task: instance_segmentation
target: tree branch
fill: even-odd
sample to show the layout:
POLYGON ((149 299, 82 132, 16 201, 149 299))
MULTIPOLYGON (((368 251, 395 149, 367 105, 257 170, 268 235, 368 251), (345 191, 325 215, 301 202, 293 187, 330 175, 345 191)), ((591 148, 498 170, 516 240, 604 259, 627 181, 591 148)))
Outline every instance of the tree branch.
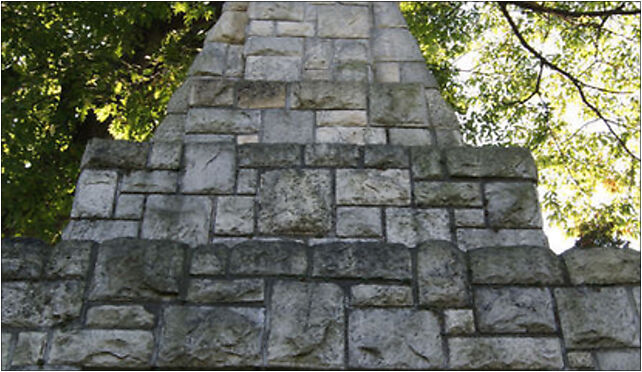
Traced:
POLYGON ((511 101, 503 103, 504 105, 509 106, 517 105, 522 104, 528 101, 537 94, 541 93, 540 92, 540 87, 541 79, 543 71, 543 63, 540 62, 540 67, 539 71, 534 90, 526 97, 520 100, 516 101, 511 101))
POLYGON ((623 9, 624 5, 623 4, 616 8, 599 11, 574 11, 544 6, 530 1, 524 2, 512 1, 508 3, 518 7, 531 10, 537 12, 554 14, 563 17, 575 18, 584 17, 598 17, 620 15, 635 15, 640 14, 640 9, 635 8, 633 9, 623 9))

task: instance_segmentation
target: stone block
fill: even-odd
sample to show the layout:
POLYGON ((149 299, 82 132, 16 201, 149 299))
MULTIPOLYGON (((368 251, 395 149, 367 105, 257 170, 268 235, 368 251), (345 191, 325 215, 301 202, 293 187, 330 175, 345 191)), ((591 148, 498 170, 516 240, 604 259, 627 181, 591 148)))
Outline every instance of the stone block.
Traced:
POLYGON ((195 58, 188 71, 188 76, 207 75, 222 76, 225 69, 225 60, 228 44, 217 42, 205 42, 201 51, 195 58))
POLYGON ((394 307, 403 306, 412 306, 413 303, 411 287, 396 285, 369 285, 364 284, 351 287, 351 306, 361 306, 384 307, 390 306, 394 307))
POLYGON ((566 347, 570 349, 581 348, 620 347, 640 347, 640 331, 636 312, 629 303, 628 296, 625 289, 621 287, 608 287, 598 288, 576 287, 574 288, 555 288, 554 293, 557 304, 559 316, 566 347))
POLYGON ((11 341, 13 337, 10 333, 6 332, 2 332, 1 337, 1 366, 2 370, 7 370, 9 366, 9 362, 10 352, 9 352, 11 341))
POLYGON ((409 171, 400 169, 375 170, 367 169, 362 170, 352 169, 338 169, 336 172, 336 194, 337 204, 344 205, 410 205, 410 176, 409 171))
POLYGON ((417 282, 419 290, 419 303, 423 305, 442 307, 457 307, 468 306, 470 302, 469 283, 465 258, 465 254, 457 249, 453 244, 443 241, 430 241, 417 246, 417 282))
POLYGON ((322 6, 318 8, 318 34, 320 37, 335 38, 368 38, 370 35, 370 30, 372 22, 369 9, 366 7, 346 5, 333 5, 331 6, 322 6))
POLYGON ((185 245, 180 243, 164 240, 144 240, 124 238, 120 238, 107 241, 101 245, 98 253, 93 280, 90 285, 89 298, 93 300, 123 300, 140 299, 160 300, 172 298, 178 295, 180 282, 182 277, 185 245))
POLYGON ((561 263, 557 256, 549 249, 540 247, 524 246, 513 246, 511 247, 492 247, 474 250, 468 253, 470 265, 471 277, 472 282, 476 284, 517 284, 540 285, 559 285, 564 283, 561 263))
POLYGON ((314 144, 310 145, 306 145, 304 155, 306 166, 337 167, 343 167, 358 166, 360 156, 358 147, 350 145, 338 144, 314 144))
POLYGON ((230 45, 227 52, 226 63, 225 76, 228 77, 242 78, 245 70, 245 56, 243 55, 244 45, 230 45))
POLYGON ((384 129, 380 128, 348 127, 322 127, 317 129, 316 134, 316 141, 319 143, 335 143, 359 145, 370 144, 386 144, 386 134, 384 129))
POLYGON ((237 177, 237 194, 255 194, 257 189, 258 177, 257 170, 253 169, 239 169, 237 177))
POLYGON ((302 21, 304 16, 304 3, 300 2, 255 2, 248 5, 248 14, 251 19, 289 20, 292 21, 302 21))
POLYGON ((456 177, 491 177, 514 178, 522 178, 537 181, 537 176, 536 167, 533 159, 529 151, 523 148, 505 148, 488 146, 486 147, 456 147, 447 149, 445 155, 446 164, 450 175, 456 177), (499 163, 497 159, 503 159, 499 163))
POLYGON ((235 245, 230 251, 230 274, 237 275, 304 275, 307 269, 307 258, 305 245, 289 241, 257 241, 251 240, 235 245))
POLYGON ((350 315, 349 328, 349 368, 371 369, 440 369, 444 367, 446 357, 443 349, 438 318, 433 312, 424 310, 396 309, 392 310, 382 309, 353 310, 350 315))
POLYGON ((542 370, 546 369, 561 370, 564 365, 560 341, 556 338, 527 338, 505 337, 491 337, 487 338, 448 338, 448 346, 450 353, 449 368, 457 370, 470 369, 505 370, 542 370))
POLYGON ((636 286, 638 287, 634 287, 631 289, 635 303, 636 309, 639 315, 640 313, 640 300, 641 290, 640 286, 636 286))
POLYGON ((488 220, 491 227, 516 228, 533 228, 542 226, 541 214, 537 197, 536 185, 531 182, 518 182, 514 183, 492 182, 486 184, 484 193, 486 202, 486 209, 488 213, 488 220))
POLYGON ((92 240, 100 243, 105 240, 112 239, 118 237, 138 237, 139 221, 115 220, 73 220, 64 228, 62 235, 62 240, 92 240))
POLYGON ((360 109, 362 110, 366 108, 366 88, 364 84, 349 82, 308 81, 293 84, 291 88, 290 97, 291 109, 360 109))
POLYGON ((185 126, 188 133, 205 133, 228 134, 249 134, 258 132, 260 124, 260 112, 257 110, 244 110, 217 108, 192 108, 188 113, 185 126))
POLYGON ((242 44, 245 40, 245 29, 248 22, 248 14, 244 11, 227 11, 223 12, 213 28, 207 33, 206 42, 217 42, 233 44, 242 44))
POLYGON ((53 278, 85 277, 90 265, 90 257, 92 248, 96 244, 91 241, 67 240, 59 243, 51 249, 47 263, 44 269, 44 277, 53 278))
POLYGON ((223 12, 234 11, 247 11, 248 6, 250 2, 238 1, 232 1, 228 2, 224 2, 222 9, 223 12))
POLYGON ((52 365, 75 365, 86 368, 118 368, 139 369, 148 368, 154 344, 152 332, 139 330, 78 330, 66 331, 56 330, 54 333, 48 363, 52 365))
POLYGON ((450 129, 441 130, 443 129, 435 129, 435 134, 436 142, 438 146, 444 148, 448 148, 459 147, 463 145, 463 142, 461 134, 458 129, 454 130, 450 129))
POLYGON ((45 258, 51 249, 49 245, 39 239, 31 238, 16 237, 12 238, 2 238, 1 260, 2 276, 5 279, 36 279, 41 276, 45 262, 45 258))
POLYGON ((475 288, 475 305, 479 332, 496 333, 552 333, 556 331, 553 300, 550 291, 546 288, 503 287, 505 288, 475 288))
POLYGON ((261 108, 281 108, 285 107, 285 96, 286 88, 284 83, 276 82, 252 81, 242 81, 237 84, 237 96, 238 106, 242 108, 248 108, 252 109, 261 108))
POLYGON ((360 40, 350 39, 346 40, 338 39, 334 41, 334 57, 333 62, 339 64, 349 62, 362 62, 367 63, 369 60, 369 40, 360 40))
POLYGON ((442 160, 442 155, 440 150, 435 147, 411 147, 412 169, 413 178, 417 180, 424 179, 437 179, 443 177, 441 164, 442 160))
POLYGON ((303 38, 281 37, 271 37, 253 36, 248 38, 247 42, 245 44, 244 54, 247 56, 290 56, 303 57, 303 38))
MULTIPOLYGON (((184 133, 184 126, 186 115, 184 114, 167 114, 166 116, 157 128, 155 129, 152 141, 182 141, 184 133)), ((187 102, 185 104, 187 107, 187 102)), ((184 111, 187 112, 187 109, 184 111)))
POLYGON ((92 170, 88 169, 82 171, 77 184, 71 215, 72 218, 85 217, 89 217, 110 218, 112 213, 118 177, 117 171, 97 170, 92 170))
POLYGON ((296 166, 301 164, 301 146, 294 144, 264 144, 258 143, 256 144, 247 144, 238 146, 238 159, 240 167, 289 167, 296 166))
POLYGON ((149 143, 138 143, 126 141, 109 140, 97 138, 92 138, 87 145, 81 161, 81 169, 89 168, 98 169, 110 168, 133 169, 144 169, 147 159, 147 155, 149 148, 149 143))
POLYGON ((406 29, 397 28, 393 29, 377 29, 374 34, 373 48, 375 61, 389 61, 393 62, 400 61, 412 61, 425 62, 415 39, 406 29))
MULTIPOLYGON (((401 62, 400 65, 400 81, 404 83, 423 83, 423 86, 426 86, 429 81, 429 70, 428 70, 425 62, 401 62)), ((430 111, 431 109, 429 105, 430 116, 434 114, 430 111)), ((435 124, 431 122, 431 124, 435 124)))
POLYGON ((239 136, 237 136, 230 134, 186 134, 182 137, 185 144, 189 144, 194 143, 198 144, 213 143, 228 143, 232 144, 236 143, 235 138, 239 136))
POLYGON ((317 126, 366 126, 367 122, 366 110, 331 110, 329 111, 316 111, 316 122, 317 126))
POLYGON ((232 106, 234 103, 234 80, 215 78, 198 78, 191 80, 190 88, 189 103, 190 107, 199 106, 232 106))
POLYGON ((194 275, 223 275, 225 274, 228 251, 224 245, 216 244, 212 244, 208 245, 203 245, 196 248, 193 253, 189 274, 194 275))
POLYGON ((595 352, 596 359, 600 370, 641 370, 641 365, 640 350, 625 349, 627 350, 603 350, 595 352))
POLYGON ((288 81, 296 81, 300 80, 300 74, 302 61, 301 57, 293 56, 250 56, 246 58, 245 77, 248 80, 288 81))
POLYGON ((154 314, 147 310, 141 305, 100 305, 91 307, 87 312, 86 319, 86 325, 89 327, 101 328, 140 329, 150 329, 154 327, 155 322, 155 318, 154 314))
POLYGON ((548 248, 548 241, 546 236, 541 229, 492 229, 460 228, 456 231, 459 248, 465 251, 488 247, 505 247, 521 245, 548 248))
POLYGON ((574 369, 584 369, 595 370, 595 364, 592 356, 590 352, 567 352, 568 366, 574 369))
POLYGON ((277 21, 276 24, 276 36, 295 37, 310 37, 314 36, 315 32, 315 23, 311 22, 299 22, 281 21, 277 21))
POLYGON ((268 171, 262 174, 259 188, 258 199, 260 207, 258 214, 258 230, 265 234, 274 234, 324 236, 331 230, 333 201, 332 196, 332 178, 329 170, 287 170, 280 170, 268 171))
POLYGON ((170 99, 167 105, 166 110, 167 115, 165 119, 166 119, 170 116, 180 116, 175 114, 184 114, 188 111, 189 107, 188 101, 189 99, 190 85, 191 80, 189 75, 186 80, 175 90, 170 99))
POLYGON ((386 208, 385 214, 386 222, 386 233, 388 241, 395 243, 402 243, 409 247, 412 247, 424 241, 431 240, 451 240, 450 221, 447 209, 424 209, 402 208, 386 208))
POLYGON ((116 207, 114 214, 114 218, 125 219, 139 219, 143 216, 143 212, 145 197, 145 195, 137 194, 120 194, 118 197, 116 207))
POLYGON ((343 207, 337 208, 336 227, 336 232, 338 236, 345 237, 378 237, 382 236, 382 217, 380 208, 364 207, 343 207))
POLYGON ((400 68, 399 63, 395 62, 385 62, 381 63, 375 63, 375 79, 377 83, 400 83, 400 68))
POLYGON ((259 136, 260 135, 257 134, 253 135, 240 135, 236 136, 237 140, 237 144, 242 145, 240 144, 255 143, 259 143, 259 136))
POLYGON ((407 25, 402 15, 396 2, 373 2, 374 16, 375 26, 378 28, 407 28, 407 25))
POLYGON ((640 252, 630 249, 590 248, 575 248, 565 252, 562 256, 568 270, 570 278, 572 284, 578 285, 583 284, 605 284, 636 283, 640 283, 640 252))
POLYGON ((251 302, 263 301, 264 297, 264 282, 260 279, 242 279, 230 280, 208 279, 191 279, 187 293, 187 301, 200 303, 251 302))
POLYGON ((156 169, 177 170, 180 165, 182 150, 182 142, 166 142, 154 142, 151 149, 148 166, 152 169, 156 169))
MULTIPOLYGON (((438 89, 425 89, 425 97, 430 117, 430 122, 433 127, 440 129, 459 129, 459 123, 454 111, 445 101, 438 89)), ((424 62, 424 70, 426 70, 424 62)))
POLYGON ((2 326, 24 328, 48 327, 65 324, 80 317, 84 285, 81 281, 32 282, 16 281, 10 282, 6 281, 2 283, 2 326))
POLYGON ((313 142, 314 119, 314 113, 310 111, 271 110, 267 110, 263 112, 262 136, 262 142, 269 143, 309 143, 313 142))
POLYGON ((444 311, 445 321, 445 330, 446 334, 455 335, 469 334, 473 334, 475 331, 474 314, 472 310, 468 309, 453 309, 444 311))
POLYGON ((245 235, 252 234, 254 227, 254 197, 228 196, 230 197, 221 197, 217 198, 215 224, 214 231, 216 235, 245 235))
POLYGON ((415 203, 421 207, 425 207, 429 206, 436 207, 450 206, 459 207, 482 207, 482 202, 480 184, 471 182, 426 182, 416 182, 414 190, 415 203))
POLYGON ((269 325, 270 331, 267 342, 267 362, 269 366, 275 366, 299 368, 329 368, 334 369, 343 367, 344 345, 344 330, 345 324, 343 304, 344 298, 343 292, 340 287, 335 284, 325 283, 308 283, 279 281, 274 284, 272 294, 269 325))
POLYGON ((423 87, 419 84, 373 84, 370 88, 369 97, 370 119, 373 125, 401 127, 403 126, 418 127, 424 127, 428 125, 427 120, 427 111, 425 101, 422 94, 423 87))
POLYGON ((333 72, 334 80, 338 81, 347 82, 363 82, 365 83, 370 81, 372 73, 371 72, 370 65, 364 62, 345 62, 347 63, 336 64, 334 65, 333 72))
POLYGON ((317 245, 313 247, 313 276, 318 277, 351 278, 366 279, 388 279, 403 280, 411 278, 411 270, 410 251, 402 245, 373 242, 363 242, 345 243, 337 242, 317 245))
POLYGON ((145 214, 142 225, 141 237, 147 239, 170 239, 183 242, 192 245, 205 244, 208 240, 212 210, 212 203, 210 198, 203 196, 165 195, 152 195, 148 197, 145 214))
POLYGON ((429 129, 407 128, 390 128, 389 131, 390 143, 394 145, 413 146, 428 146, 433 145, 435 141, 433 140, 431 131, 429 129))
POLYGON ((409 152, 407 148, 401 146, 381 145, 369 145, 364 148, 364 166, 381 169, 392 168, 409 168, 409 152))
POLYGON ((247 36, 275 36, 275 21, 253 20, 249 22, 247 30, 247 36))
POLYGON ((45 351, 47 334, 44 332, 20 332, 18 335, 18 339, 13 353, 12 364, 14 366, 23 366, 28 365, 32 366, 40 364, 43 364, 45 351))
POLYGON ((455 227, 485 227, 486 223, 485 224, 484 209, 474 209, 454 209, 455 227))
POLYGON ((330 66, 333 54, 333 45, 332 40, 327 39, 307 38, 305 40, 304 69, 328 69, 330 66))
POLYGON ((185 172, 182 177, 181 182, 181 191, 184 193, 204 193, 227 194, 232 193, 234 189, 236 161, 235 158, 236 153, 234 144, 218 143, 191 143, 185 145, 185 172))
POLYGON ((173 193, 177 190, 178 172, 159 170, 157 171, 132 171, 124 175, 121 181, 120 190, 122 192, 161 193, 173 193))

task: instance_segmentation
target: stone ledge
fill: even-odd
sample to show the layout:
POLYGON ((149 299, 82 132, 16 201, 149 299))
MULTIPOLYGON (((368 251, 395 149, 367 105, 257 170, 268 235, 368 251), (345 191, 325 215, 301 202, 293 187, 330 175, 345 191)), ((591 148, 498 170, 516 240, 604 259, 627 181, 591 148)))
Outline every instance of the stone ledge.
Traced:
POLYGON ((140 143, 118 140, 112 140, 93 138, 88 144, 83 155, 81 162, 81 169, 89 168, 102 169, 107 168, 130 169, 144 169, 146 164, 150 143, 140 143))

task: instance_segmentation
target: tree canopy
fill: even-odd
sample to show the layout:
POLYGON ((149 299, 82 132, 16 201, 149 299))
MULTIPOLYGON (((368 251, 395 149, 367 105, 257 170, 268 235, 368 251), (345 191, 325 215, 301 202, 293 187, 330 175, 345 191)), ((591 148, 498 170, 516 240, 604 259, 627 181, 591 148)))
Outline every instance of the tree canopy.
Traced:
MULTIPOLYGON (((532 2, 482 3, 442 2, 438 3, 401 3, 401 8, 444 95, 460 115, 465 142, 475 145, 492 144, 524 146, 533 151, 539 170, 543 209, 550 220, 562 227, 571 235, 594 241, 618 242, 622 239, 639 237, 640 179, 639 163, 640 85, 640 12, 635 2, 532 2)), ((110 2, 94 3, 72 2, 2 2, 2 236, 26 235, 55 241, 68 220, 81 155, 89 138, 98 136, 139 141, 146 140, 163 117, 166 104, 182 80, 207 31, 220 15, 220 3, 162 2, 138 3, 110 2)))

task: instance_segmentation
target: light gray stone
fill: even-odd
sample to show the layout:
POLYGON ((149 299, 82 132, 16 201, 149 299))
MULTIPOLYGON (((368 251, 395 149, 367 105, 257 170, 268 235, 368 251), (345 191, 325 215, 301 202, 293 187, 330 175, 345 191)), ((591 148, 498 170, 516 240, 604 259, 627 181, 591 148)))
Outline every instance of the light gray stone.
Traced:
POLYGON ((233 44, 242 44, 245 39, 245 29, 248 22, 248 14, 244 11, 227 11, 223 12, 213 28, 207 33, 206 42, 217 42, 233 44))
POLYGON ((395 29, 377 29, 374 34, 373 48, 375 61, 414 61, 425 62, 415 39, 406 29, 397 28, 395 29))
POLYGON ((255 194, 257 189, 258 177, 256 169, 239 169, 237 179, 237 193, 242 194, 255 194))
POLYGON ((484 210, 482 209, 474 209, 454 209, 455 226, 460 227, 485 227, 484 210))
POLYGON ((110 140, 98 138, 92 138, 87 145, 81 161, 81 169, 91 168, 92 169, 111 169, 115 168, 126 169, 144 169, 146 164, 149 147, 150 143, 139 143, 120 140, 110 140))
POLYGON ((371 145, 364 148, 364 166, 381 169, 392 168, 409 168, 409 153, 407 148, 401 146, 379 145, 371 145))
POLYGON ((251 240, 235 245, 230 252, 230 274, 237 275, 301 275, 305 274, 307 267, 307 259, 305 245, 289 241, 257 241, 251 240))
POLYGON ((88 327, 103 328, 118 328, 125 329, 132 328, 149 329, 153 327, 155 318, 154 314, 145 309, 142 305, 100 305, 91 307, 87 312, 86 319, 86 324, 88 327))
POLYGON ((228 48, 226 62, 225 77, 231 77, 242 78, 245 70, 245 56, 243 55, 244 45, 230 45, 228 48))
POLYGON ((412 169, 413 178, 417 180, 424 179, 434 179, 443 178, 442 173, 441 164, 442 158, 441 151, 435 147, 428 147, 425 146, 421 147, 411 147, 412 169))
POLYGON ((319 143, 335 143, 359 145, 370 144, 382 144, 386 143, 386 134, 383 128, 344 127, 343 127, 322 127, 317 129, 316 134, 316 141, 319 143))
POLYGON ((267 343, 267 362, 269 366, 325 368, 341 368, 343 364, 344 342, 344 331, 345 323, 343 305, 343 291, 336 284, 324 283, 306 283, 280 281, 274 284, 272 294, 269 325, 270 331, 267 343))
POLYGON ((636 309, 638 313, 639 316, 641 308, 640 305, 640 295, 641 290, 640 286, 636 286, 638 287, 634 287, 630 290, 632 291, 635 303, 636 309))
POLYGON ((603 284, 636 283, 640 282, 640 252, 632 249, 622 249, 600 248, 576 248, 566 251, 562 256, 568 270, 571 281, 574 285, 583 284, 603 284))
POLYGON ((433 145, 434 143, 430 129, 406 128, 390 128, 389 131, 390 143, 394 145, 413 146, 426 146, 433 145))
MULTIPOLYGON (((429 81, 429 73, 425 62, 401 62, 400 65, 400 81, 406 83, 423 83, 423 86, 426 86, 429 81)), ((433 112, 429 114, 434 115, 433 112)), ((429 107, 429 113, 431 108, 429 107)))
POLYGON ((71 215, 71 217, 98 217, 107 218, 111 217, 117 184, 118 175, 116 171, 91 170, 87 169, 82 171, 77 185, 71 215))
POLYGON ((238 151, 239 165, 242 167, 289 167, 301 165, 301 146, 294 144, 267 144, 257 143, 255 144, 247 144, 238 146, 238 151))
POLYGON ((333 54, 333 47, 332 40, 328 39, 306 38, 305 41, 305 48, 304 63, 303 65, 305 69, 328 69, 330 66, 333 54))
POLYGON ((286 87, 284 83, 276 82, 252 81, 242 81, 237 84, 237 96, 238 106, 242 108, 281 108, 285 107, 285 99, 286 87))
POLYGON ((296 109, 366 109, 366 88, 364 84, 349 82, 308 81, 293 84, 291 88, 290 97, 291 108, 296 109))
POLYGON ((441 339, 439 323, 435 314, 430 311, 424 310, 397 309, 393 310, 379 309, 368 309, 351 311, 349 325, 349 368, 378 369, 439 369, 444 367, 445 357, 441 339))
POLYGON ((277 21, 276 24, 276 36, 295 37, 310 37, 314 36, 315 30, 315 23, 311 22, 299 22, 281 21, 277 21))
POLYGON ((192 108, 188 113, 186 123, 186 131, 189 133, 205 133, 228 134, 249 134, 258 132, 260 124, 260 112, 257 110, 244 110, 217 108, 192 108))
POLYGON ((114 218, 127 219, 140 219, 143 215, 143 209, 144 205, 145 195, 135 194, 120 194, 118 197, 116 207, 114 214, 114 218))
POLYGON ((188 71, 188 75, 215 75, 222 76, 225 68, 225 58, 228 44, 217 42, 205 42, 203 48, 194 60, 188 71))
POLYGON ((476 284, 527 284, 534 285, 539 284, 558 285, 564 283, 561 263, 557 256, 549 249, 540 247, 524 246, 511 246, 509 247, 495 247, 473 250, 468 253, 469 258, 472 282, 476 284))
POLYGON ((233 192, 235 179, 235 146, 231 144, 219 143, 193 143, 185 145, 185 170, 181 182, 181 191, 184 193, 207 193, 228 194, 233 192))
POLYGON ((251 2, 248 7, 248 14, 251 19, 266 19, 281 20, 302 21, 304 16, 304 3, 300 2, 251 2))
POLYGON ((383 62, 381 63, 375 63, 375 74, 376 82, 381 83, 400 83, 400 68, 399 63, 395 62, 383 62))
POLYGON ((541 214, 537 197, 536 185, 531 182, 505 183, 501 182, 492 182, 486 184, 484 193, 486 202, 486 209, 488 213, 488 220, 491 227, 516 228, 542 227, 542 223, 541 214))
MULTIPOLYGON (((186 118, 186 114, 168 114, 163 120, 157 128, 155 129, 152 141, 156 142, 161 141, 181 141, 184 133, 184 125, 186 118)), ((184 111, 187 112, 187 109, 184 111)))
POLYGON ((313 143, 314 115, 312 111, 271 110, 270 110, 263 111, 262 142, 267 143, 313 143))
POLYGON ((371 279, 389 279, 402 280, 411 278, 411 272, 410 251, 404 246, 397 244, 389 244, 377 242, 360 242, 348 243, 336 242, 317 245, 313 247, 313 276, 318 277, 329 277, 371 279))
POLYGON ((317 126, 366 126, 367 122, 366 110, 332 110, 330 111, 316 111, 316 122, 317 126))
POLYGON ((581 369, 586 369, 595 370, 595 364, 592 356, 590 352, 584 352, 581 351, 577 352, 567 352, 568 365, 570 368, 581 369))
POLYGON ((63 240, 92 240, 98 242, 119 237, 138 237, 139 221, 115 220, 71 220, 63 231, 62 236, 63 240))
POLYGON ((235 144, 235 136, 230 134, 226 135, 220 134, 186 134, 182 137, 185 144, 192 143, 202 144, 207 143, 219 143, 221 142, 235 144))
POLYGON ((556 328, 553 310, 554 305, 551 294, 547 288, 530 288, 507 287, 503 288, 476 288, 475 293, 475 304, 479 331, 490 333, 548 333, 555 332, 556 328))
POLYGON ((372 22, 369 9, 367 7, 344 5, 333 5, 331 6, 322 6, 318 8, 318 34, 320 37, 335 38, 368 38, 370 35, 370 30, 372 22))
POLYGON ((237 140, 237 144, 242 145, 240 144, 255 143, 259 143, 259 137, 258 133, 253 135, 242 135, 236 136, 237 140))
POLYGON ((472 310, 468 309, 450 309, 444 311, 445 321, 445 329, 446 333, 451 335, 470 334, 474 333, 475 331, 474 315, 472 310))
POLYGON ((4 281, 2 285, 2 326, 24 328, 47 327, 63 324, 78 318, 81 311, 84 284, 79 281, 66 281, 44 282, 4 281))
POLYGON ((541 229, 501 229, 497 230, 491 229, 467 228, 459 228, 456 233, 457 235, 457 241, 460 249, 467 251, 487 247, 505 247, 521 245, 525 245, 539 247, 548 248, 548 239, 541 229))
POLYGON ((362 62, 367 63, 369 60, 369 40, 345 40, 339 39, 334 41, 334 47, 335 49, 333 62, 339 64, 349 62, 362 62))
POLYGON ((307 70, 304 70, 302 74, 302 80, 307 81, 322 81, 333 80, 332 74, 332 70, 328 69, 311 69, 307 70))
POLYGON ((251 20, 249 23, 247 30, 247 36, 275 36, 275 21, 251 20))
POLYGON ((195 275, 221 275, 225 274, 225 270, 228 253, 227 249, 224 245, 218 244, 214 244, 212 245, 205 245, 197 247, 194 251, 192 258, 190 269, 190 274, 195 275))
POLYGON ((349 145, 339 144, 315 144, 305 146, 304 159, 305 157, 305 164, 309 166, 323 166, 338 167, 357 166, 360 158, 358 147, 349 145))
POLYGON ((388 241, 395 243, 401 243, 411 247, 427 240, 451 240, 450 221, 448 213, 446 209, 424 209, 402 208, 386 208, 385 214, 386 220, 386 229, 388 241))
POLYGON ((555 288, 554 293, 557 304, 560 321, 567 348, 630 347, 640 347, 640 330, 636 312, 631 306, 625 289, 621 287, 591 288, 580 287, 573 288, 555 288))
POLYGON ((45 351, 47 334, 43 332, 19 332, 18 338, 13 355, 12 362, 12 366, 25 365, 33 365, 42 364, 44 361, 44 353, 45 351))
POLYGON ((202 196, 152 195, 148 197, 144 219, 142 225, 141 237, 147 239, 170 239, 184 242, 191 245, 204 244, 208 241, 208 237, 210 225, 210 217, 212 213, 212 203, 210 198, 202 196))
POLYGON ((394 306, 412 306, 413 303, 411 287, 398 285, 369 285, 364 284, 351 287, 351 306, 375 306, 379 307, 394 306))
POLYGON ((178 295, 180 282, 182 276, 185 244, 164 240, 146 240, 123 238, 109 240, 101 245, 96 260, 94 276, 89 288, 89 298, 93 300, 120 300, 143 299, 160 300, 172 298, 178 295))
POLYGON ((40 277, 45 263, 45 258, 47 254, 51 249, 49 245, 38 239, 32 238, 15 237, 13 238, 3 238, 1 251, 2 261, 2 277, 5 279, 36 279, 40 277))
POLYGON ((244 235, 251 234, 254 229, 254 198, 252 197, 228 196, 230 197, 221 197, 217 198, 216 207, 215 228, 215 234, 220 235, 244 235))
POLYGON ((463 145, 462 135, 458 129, 435 129, 435 137, 437 145, 443 148, 459 147, 463 145))
POLYGON ((215 78, 196 78, 191 80, 190 88, 189 103, 190 107, 207 106, 232 106, 234 103, 234 80, 215 78))
POLYGON ((471 182, 416 182, 414 190, 415 203, 421 207, 431 206, 436 207, 451 206, 460 207, 464 206, 471 207, 482 207, 482 202, 480 184, 471 182))
MULTIPOLYGON (((91 250, 95 243, 90 241, 84 241, 73 240, 69 241, 62 241, 52 248, 46 265, 44 269, 45 276, 49 278, 54 278, 83 277, 86 275, 90 265, 90 260, 91 250)), ((5 247, 2 248, 4 252, 5 247)))
POLYGON ((303 57, 303 38, 281 37, 271 37, 253 36, 248 38, 247 42, 245 44, 244 54, 247 56, 253 56, 257 55, 262 56, 292 56, 303 57))
POLYGON ((634 350, 629 349, 627 350, 610 350, 596 351, 595 353, 597 361, 601 370, 640 370, 641 366, 640 349, 634 350))
MULTIPOLYGON (((190 84, 190 80, 189 76, 174 92, 171 97, 167 105, 166 110, 167 115, 163 121, 161 127, 164 125, 168 118, 172 116, 177 117, 181 115, 172 115, 174 114, 183 114, 187 112, 189 108, 188 99, 189 101, 190 84)), ((160 128, 158 128, 156 132, 159 132, 160 128)), ((169 125, 170 127, 174 127, 174 125, 169 125)), ((154 133, 157 135, 160 133, 154 133)))
POLYGON ((156 142, 152 144, 149 160, 149 167, 153 169, 161 169, 174 170, 179 169, 182 151, 182 142, 164 142, 156 142))
POLYGON ((169 171, 159 170, 157 171, 132 171, 124 175, 121 181, 120 190, 122 192, 168 193, 172 193, 177 190, 178 173, 174 171, 169 171))
POLYGON ((443 129, 459 129, 459 123, 454 111, 444 100, 438 89, 425 89, 425 98, 429 109, 430 121, 433 127, 443 129))
POLYGON ((11 342, 13 336, 7 332, 2 332, 1 337, 1 366, 2 370, 7 370, 9 366, 9 359, 10 355, 9 351, 11 342))
POLYGON ((430 241, 417 246, 417 280, 419 291, 419 303, 423 305, 443 307, 460 307, 470 305, 469 283, 465 255, 452 244, 444 241, 430 241))
POLYGON ((345 62, 347 63, 335 64, 334 67, 334 80, 338 81, 353 82, 367 82, 371 80, 371 73, 369 64, 362 62, 345 62))
POLYGON ((381 210, 378 208, 364 207, 342 207, 337 209, 336 231, 338 236, 345 237, 380 237, 382 234, 382 229, 381 210))
POLYGON ((264 297, 264 282, 260 279, 243 279, 229 280, 207 279, 191 279, 189 285, 186 300, 199 303, 234 302, 250 302, 263 301, 264 297))
POLYGON ((523 369, 540 370, 546 369, 561 370, 564 366, 560 341, 556 338, 527 338, 505 337, 493 337, 489 338, 448 338, 448 346, 450 353, 449 368, 457 370, 468 369, 478 369, 499 370, 504 369, 519 370, 523 369))
POLYGON ((332 216, 332 191, 331 186, 332 182, 330 170, 275 170, 262 173, 258 197, 260 208, 258 214, 258 228, 261 233, 274 234, 323 236, 330 232, 332 216))
POLYGON ((54 333, 48 363, 54 365, 76 365, 88 368, 124 368, 137 369, 148 368, 153 348, 153 336, 151 331, 131 330, 78 330, 66 331, 56 330, 54 333))
POLYGON ((222 10, 223 12, 234 11, 247 11, 248 6, 250 2, 238 1, 228 1, 223 4, 222 10))
POLYGON ((456 147, 447 149, 445 155, 446 164, 450 175, 456 177, 460 176, 465 177, 487 177, 522 178, 537 181, 537 173, 534 161, 529 151, 523 148, 505 148, 489 146, 486 147, 456 147), (501 163, 496 159, 502 159, 501 163))
POLYGON ((407 28, 406 22, 402 15, 396 2, 373 2, 374 14, 375 26, 378 28, 407 28))
POLYGON ((388 169, 383 171, 366 169, 362 170, 350 169, 338 169, 336 172, 336 194, 337 204, 344 205, 409 205, 410 201, 410 176, 409 171, 400 169, 388 169))
POLYGON ((281 56, 249 56, 246 60, 245 79, 250 80, 287 81, 300 81, 302 60, 301 57, 281 56))
POLYGON ((416 127, 426 127, 428 124, 426 120, 427 116, 427 111, 425 102, 422 93, 423 87, 419 84, 389 84, 373 84, 370 88, 369 96, 370 120, 375 125, 401 127, 405 126, 416 127))

